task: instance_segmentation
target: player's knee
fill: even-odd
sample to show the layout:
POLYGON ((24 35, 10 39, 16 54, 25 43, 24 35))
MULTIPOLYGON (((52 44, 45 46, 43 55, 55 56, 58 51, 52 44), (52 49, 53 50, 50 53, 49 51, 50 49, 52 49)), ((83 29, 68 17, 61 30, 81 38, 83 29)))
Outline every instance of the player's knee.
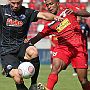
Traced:
POLYGON ((22 78, 19 73, 18 69, 12 69, 9 73, 12 78, 13 78, 16 83, 20 84, 22 82, 22 78))
POLYGON ((38 50, 33 46, 31 47, 30 45, 30 47, 26 49, 26 51, 24 59, 26 59, 30 60, 37 57, 38 55, 38 50))
POLYGON ((53 65, 52 68, 52 73, 58 74, 61 69, 61 66, 53 65))
POLYGON ((38 56, 38 51, 31 50, 33 51, 29 52, 29 55, 32 55, 33 59, 34 58, 38 56))
POLYGON ((65 64, 62 60, 61 62, 58 58, 58 60, 53 60, 52 71, 53 72, 57 74, 67 66, 65 64))
POLYGON ((12 69, 9 73, 11 77, 13 77, 17 75, 17 69, 12 69))

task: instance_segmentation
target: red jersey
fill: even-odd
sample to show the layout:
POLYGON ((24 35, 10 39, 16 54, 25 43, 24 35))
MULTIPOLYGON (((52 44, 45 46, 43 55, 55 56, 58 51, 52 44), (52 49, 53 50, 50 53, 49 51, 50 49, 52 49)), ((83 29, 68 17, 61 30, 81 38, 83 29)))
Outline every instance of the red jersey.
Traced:
MULTIPOLYGON (((50 35, 51 34, 55 34, 57 36, 58 40, 58 45, 65 45, 72 44, 73 46, 77 46, 83 44, 82 37, 82 33, 81 32, 79 23, 77 22, 77 18, 73 15, 75 14, 69 14, 71 15, 67 15, 65 16, 63 21, 61 22, 54 22, 56 21, 49 22, 46 24, 45 25, 44 30, 43 28, 42 33, 46 36, 50 35)), ((59 12, 58 15, 59 15, 63 12, 65 11, 63 10, 59 12)))
POLYGON ((57 36, 54 35, 51 35, 50 40, 51 40, 51 47, 55 47, 58 44, 58 39, 57 39, 57 36), (52 44, 52 43, 54 43, 52 44), (54 45, 53 44, 54 44, 54 45))

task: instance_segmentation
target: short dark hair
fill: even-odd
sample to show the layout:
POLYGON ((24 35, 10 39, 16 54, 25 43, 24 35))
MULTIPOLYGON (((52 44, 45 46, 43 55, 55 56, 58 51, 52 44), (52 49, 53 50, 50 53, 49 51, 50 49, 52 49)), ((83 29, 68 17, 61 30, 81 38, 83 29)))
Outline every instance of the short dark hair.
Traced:
POLYGON ((59 2, 59 0, 54 0, 57 2, 59 2))
MULTIPOLYGON (((53 1, 59 2, 59 0, 55 0, 53 1)), ((47 0, 43 0, 45 1, 47 0)))

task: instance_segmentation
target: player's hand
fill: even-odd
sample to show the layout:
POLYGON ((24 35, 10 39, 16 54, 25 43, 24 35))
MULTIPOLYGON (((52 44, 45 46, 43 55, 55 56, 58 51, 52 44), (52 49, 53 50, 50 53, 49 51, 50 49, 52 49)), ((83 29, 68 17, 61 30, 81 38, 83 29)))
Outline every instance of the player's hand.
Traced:
POLYGON ((29 40, 26 38, 24 39, 24 43, 28 43, 29 40))
POLYGON ((54 19, 56 21, 61 21, 59 22, 63 21, 63 18, 60 16, 55 16, 54 19))

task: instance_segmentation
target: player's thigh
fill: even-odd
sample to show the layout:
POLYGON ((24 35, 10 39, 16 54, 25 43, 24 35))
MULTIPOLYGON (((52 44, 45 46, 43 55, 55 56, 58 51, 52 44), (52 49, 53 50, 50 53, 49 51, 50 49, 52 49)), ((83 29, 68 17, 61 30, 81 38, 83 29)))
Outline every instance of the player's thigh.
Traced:
POLYGON ((62 70, 66 68, 66 65, 64 61, 59 58, 53 58, 52 67, 52 69, 53 71, 58 73, 62 70))
POLYGON ((18 58, 11 54, 9 54, 1 56, 2 69, 3 67, 7 75, 8 76, 11 69, 16 68, 19 66, 20 62, 18 58))
POLYGON ((73 59, 72 58, 72 62, 71 60, 73 68, 76 68, 76 71, 79 79, 82 83, 84 80, 84 83, 86 79, 87 81, 87 74, 88 64, 87 55, 86 54, 82 52, 78 52, 76 57, 73 59))
POLYGON ((80 69, 86 68, 87 70, 88 66, 88 62, 87 55, 85 53, 81 52, 80 52, 76 54, 78 55, 77 56, 71 60, 72 66, 74 68, 82 68, 80 69))
POLYGON ((26 50, 25 54, 24 59, 30 60, 38 56, 38 51, 36 47, 34 46, 29 46, 26 50))
POLYGON ((29 46, 29 44, 27 43, 23 43, 20 47, 18 53, 18 58, 22 61, 24 58, 26 50, 29 46))
POLYGON ((53 60, 56 60, 58 58, 58 60, 57 60, 59 64, 62 65, 62 68, 67 67, 70 64, 71 60, 69 59, 71 57, 71 53, 68 50, 67 48, 62 48, 62 47, 59 47, 59 48, 56 47, 56 48, 54 48, 54 50, 53 50, 53 55, 52 55, 53 60), (63 64, 63 63, 65 63, 63 64), (64 65, 65 64, 65 65, 64 65))

